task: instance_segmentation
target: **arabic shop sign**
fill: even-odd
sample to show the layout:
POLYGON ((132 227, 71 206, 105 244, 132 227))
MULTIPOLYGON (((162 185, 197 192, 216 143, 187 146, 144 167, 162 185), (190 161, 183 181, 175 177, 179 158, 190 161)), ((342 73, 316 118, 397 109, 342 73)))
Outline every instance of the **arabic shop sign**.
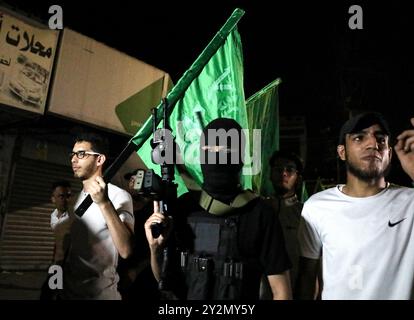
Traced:
POLYGON ((16 18, 0 10, 0 103, 33 112, 40 113, 44 113, 49 84, 58 37, 58 31, 51 30, 46 27, 42 28, 35 27, 16 18))

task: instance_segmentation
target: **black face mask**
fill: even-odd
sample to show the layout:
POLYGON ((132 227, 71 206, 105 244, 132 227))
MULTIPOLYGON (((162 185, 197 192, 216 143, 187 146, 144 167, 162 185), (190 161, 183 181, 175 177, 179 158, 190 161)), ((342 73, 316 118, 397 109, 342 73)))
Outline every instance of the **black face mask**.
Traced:
POLYGON ((227 203, 234 199, 241 189, 240 184, 240 166, 232 165, 222 165, 206 164, 201 166, 204 178, 203 189, 208 193, 214 198, 227 203))
POLYGON ((206 146, 218 146, 218 141, 208 141, 208 129, 223 129, 227 132, 232 129, 236 129, 240 138, 237 144, 237 148, 231 145, 229 140, 226 145, 219 146, 225 150, 223 151, 214 152, 207 150, 203 150, 199 151, 203 154, 201 168, 204 178, 203 189, 214 198, 223 202, 229 203, 241 192, 240 179, 241 170, 243 166, 242 162, 243 158, 240 151, 244 145, 244 136, 238 123, 231 119, 220 118, 211 122, 203 131, 206 146), (219 164, 219 158, 220 156, 224 157, 226 164, 219 164), (213 159, 215 163, 207 163, 213 159), (232 157, 233 155, 233 162, 236 161, 236 163, 231 163, 232 157))

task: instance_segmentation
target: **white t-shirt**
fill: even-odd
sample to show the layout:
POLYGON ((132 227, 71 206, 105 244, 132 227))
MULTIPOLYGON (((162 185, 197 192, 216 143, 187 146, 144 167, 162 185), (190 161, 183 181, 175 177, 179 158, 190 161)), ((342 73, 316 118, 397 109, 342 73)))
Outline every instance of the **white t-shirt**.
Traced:
MULTIPOLYGON (((68 299, 121 299, 120 295, 117 289, 117 285, 119 277, 116 271, 118 259, 118 254, 101 211, 95 203, 91 205, 81 218, 75 215, 75 219, 72 225, 71 232, 71 247, 64 268, 64 277, 63 298, 68 299)), ((133 227, 134 221, 131 194, 113 184, 108 184, 108 195, 122 222, 129 222, 133 227)), ((77 208, 88 194, 81 192, 74 207, 77 208)))
POLYGON ((51 216, 50 225, 52 230, 55 230, 58 225, 65 224, 69 219, 69 213, 66 211, 63 213, 58 217, 58 210, 56 209, 52 212, 51 216))
POLYGON ((321 299, 413 299, 414 292, 414 189, 392 185, 375 195, 363 198, 357 198, 348 196, 339 191, 343 186, 337 186, 313 195, 305 204, 302 213, 303 218, 299 233, 299 239, 302 257, 317 259, 322 255, 324 285, 321 299))

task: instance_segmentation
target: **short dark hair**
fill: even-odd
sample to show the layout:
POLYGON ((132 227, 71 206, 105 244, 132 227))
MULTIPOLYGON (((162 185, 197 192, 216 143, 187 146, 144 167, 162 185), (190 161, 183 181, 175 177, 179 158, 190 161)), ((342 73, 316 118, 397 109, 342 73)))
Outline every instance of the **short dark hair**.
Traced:
POLYGON ((269 163, 270 167, 272 167, 277 159, 286 159, 295 163, 297 169, 299 174, 302 174, 304 169, 303 163, 299 156, 293 152, 281 150, 278 150, 273 152, 272 156, 270 158, 269 163))
POLYGON ((53 193, 57 187, 60 187, 71 188, 71 185, 69 181, 65 180, 59 180, 52 183, 52 185, 51 192, 53 193))
POLYGON ((78 134, 76 138, 75 139, 75 143, 84 142, 89 142, 91 145, 92 152, 93 151, 101 154, 108 155, 108 142, 100 135, 96 133, 92 132, 83 132, 79 134, 78 134))

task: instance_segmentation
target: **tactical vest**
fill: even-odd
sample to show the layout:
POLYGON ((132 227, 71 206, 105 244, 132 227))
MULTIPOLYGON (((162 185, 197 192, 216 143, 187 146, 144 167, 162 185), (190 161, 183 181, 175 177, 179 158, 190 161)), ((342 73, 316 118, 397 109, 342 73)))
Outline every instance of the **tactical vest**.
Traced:
POLYGON ((236 300, 242 298, 242 291, 246 290, 245 279, 252 271, 257 269, 254 262, 240 256, 238 227, 240 216, 247 213, 245 209, 247 204, 259 197, 250 191, 246 191, 241 194, 229 205, 212 198, 203 191, 198 204, 205 210, 191 213, 187 218, 194 237, 193 246, 189 251, 181 252, 181 266, 186 276, 187 289, 187 299, 194 300, 216 299, 221 300, 236 300))

